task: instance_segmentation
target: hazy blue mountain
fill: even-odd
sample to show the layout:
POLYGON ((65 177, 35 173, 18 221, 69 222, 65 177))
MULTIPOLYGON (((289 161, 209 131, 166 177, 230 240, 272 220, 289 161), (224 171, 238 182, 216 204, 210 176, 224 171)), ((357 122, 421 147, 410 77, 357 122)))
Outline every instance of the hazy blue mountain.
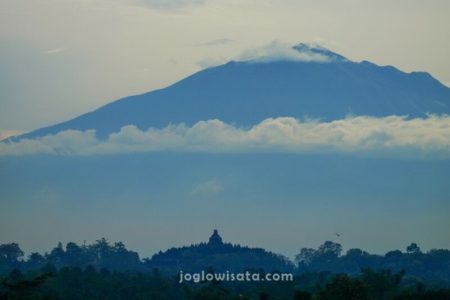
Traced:
POLYGON ((281 61, 261 62, 253 61, 237 62, 233 61, 223 65, 206 69, 184 79, 166 88, 120 99, 93 111, 66 122, 37 130, 26 135, 31 138, 70 129, 84 130, 96 129, 99 136, 103 137, 118 130, 125 125, 133 124, 142 129, 153 127, 162 127, 183 122, 189 125, 199 121, 217 118, 223 121, 241 126, 253 125, 267 118, 280 116, 311 117, 327 120, 340 119, 348 115, 368 115, 372 116, 405 115, 412 117, 424 117, 427 113, 442 114, 450 114, 450 89, 425 72, 405 73, 391 66, 379 66, 370 62, 353 62, 340 55, 320 47, 312 48, 304 43, 294 47, 297 51, 328 56, 332 62, 281 61))

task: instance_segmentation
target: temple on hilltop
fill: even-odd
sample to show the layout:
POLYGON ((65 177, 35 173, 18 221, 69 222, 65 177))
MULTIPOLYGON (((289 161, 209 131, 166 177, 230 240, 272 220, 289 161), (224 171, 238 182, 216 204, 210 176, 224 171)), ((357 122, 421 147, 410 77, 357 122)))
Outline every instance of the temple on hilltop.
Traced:
POLYGON ((219 235, 217 229, 214 229, 213 233, 210 237, 208 243, 209 246, 215 247, 219 247, 223 245, 222 237, 219 235))
POLYGON ((224 272, 228 271, 237 273, 252 269, 258 270, 262 269, 270 271, 293 271, 295 265, 285 258, 281 256, 265 250, 261 248, 251 248, 224 242, 219 234, 217 229, 214 229, 212 234, 207 242, 176 248, 171 248, 163 252, 153 255, 151 259, 145 262, 145 267, 150 270, 157 269, 166 274, 177 274, 182 270, 185 272, 197 273, 212 267, 215 272, 224 272))

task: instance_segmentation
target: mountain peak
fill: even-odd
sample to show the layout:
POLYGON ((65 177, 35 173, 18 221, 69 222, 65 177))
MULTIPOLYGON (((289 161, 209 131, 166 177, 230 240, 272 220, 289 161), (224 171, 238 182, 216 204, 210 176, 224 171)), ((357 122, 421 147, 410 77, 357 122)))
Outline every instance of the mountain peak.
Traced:
POLYGON ((328 49, 316 44, 303 43, 299 43, 298 45, 293 46, 293 49, 299 52, 299 53, 303 53, 309 55, 320 55, 330 59, 331 60, 337 62, 345 62, 349 60, 347 58, 328 49))

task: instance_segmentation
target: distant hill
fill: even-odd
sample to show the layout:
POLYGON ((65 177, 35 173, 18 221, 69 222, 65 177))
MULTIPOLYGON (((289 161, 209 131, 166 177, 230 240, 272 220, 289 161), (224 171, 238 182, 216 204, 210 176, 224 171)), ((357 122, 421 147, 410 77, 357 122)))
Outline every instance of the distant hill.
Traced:
POLYGON ((108 104, 96 110, 82 115, 72 120, 37 130, 23 136, 37 137, 69 129, 81 130, 96 129, 98 136, 104 137, 126 125, 132 124, 144 130, 150 127, 162 128, 170 124, 184 123, 191 125, 201 120, 217 119, 240 126, 250 126, 270 117, 289 116, 298 118, 309 117, 325 120, 341 119, 348 115, 366 115, 373 116, 406 115, 410 117, 424 117, 427 113, 438 114, 450 114, 450 89, 425 72, 405 73, 391 66, 379 66, 368 61, 354 62, 332 51, 303 44, 293 47, 296 51, 328 57, 329 62, 276 60, 272 61, 233 61, 223 65, 206 69, 184 79, 166 88, 139 95, 127 97, 108 104))
POLYGON ((223 243, 222 239, 215 229, 208 242, 179 248, 172 248, 164 252, 160 252, 156 254, 149 260, 145 261, 145 266, 150 269, 159 269, 162 273, 176 274, 181 270, 184 272, 197 272, 206 271, 210 268, 218 272, 242 272, 246 270, 264 270, 265 272, 280 271, 294 271, 294 264, 283 256, 258 248, 243 247, 239 245, 233 245, 230 243, 223 243))

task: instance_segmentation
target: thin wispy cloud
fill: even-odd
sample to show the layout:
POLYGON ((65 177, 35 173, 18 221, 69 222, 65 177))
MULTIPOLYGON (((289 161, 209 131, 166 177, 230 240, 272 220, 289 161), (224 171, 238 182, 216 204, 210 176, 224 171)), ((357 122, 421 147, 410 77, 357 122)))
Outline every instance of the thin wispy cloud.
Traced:
POLYGON ((0 144, 0 155, 18 155, 41 154, 66 155, 95 155, 140 152, 174 151, 181 152, 234 153, 278 152, 301 153, 332 152, 343 153, 360 153, 366 155, 377 155, 413 158, 450 158, 450 116, 430 116, 426 118, 409 119, 399 116, 392 116, 380 118, 364 116, 359 116, 328 122, 321 122, 313 120, 302 121, 289 117, 269 118, 250 128, 239 128, 218 120, 201 121, 190 127, 183 124, 171 125, 161 129, 151 128, 143 131, 132 125, 125 126, 119 132, 111 134, 107 139, 101 140, 97 138, 94 130, 80 131, 70 130, 34 139, 28 139, 0 144))
POLYGON ((58 48, 50 49, 49 49, 43 52, 46 54, 51 55, 52 55, 61 53, 67 51, 67 48, 63 47, 58 48))
POLYGON ((205 0, 131 0, 130 2, 134 4, 145 6, 150 8, 159 9, 165 10, 180 9, 191 6, 196 6, 203 5, 207 2, 209 1, 205 0))
POLYGON ((220 193, 224 190, 224 188, 220 182, 216 179, 212 179, 207 181, 198 183, 192 190, 191 194, 195 196, 204 196, 208 197, 213 196, 220 193))
POLYGON ((196 45, 199 46, 203 46, 207 47, 218 46, 228 45, 236 43, 236 41, 232 39, 224 38, 220 38, 222 39, 217 39, 202 43, 196 45))

